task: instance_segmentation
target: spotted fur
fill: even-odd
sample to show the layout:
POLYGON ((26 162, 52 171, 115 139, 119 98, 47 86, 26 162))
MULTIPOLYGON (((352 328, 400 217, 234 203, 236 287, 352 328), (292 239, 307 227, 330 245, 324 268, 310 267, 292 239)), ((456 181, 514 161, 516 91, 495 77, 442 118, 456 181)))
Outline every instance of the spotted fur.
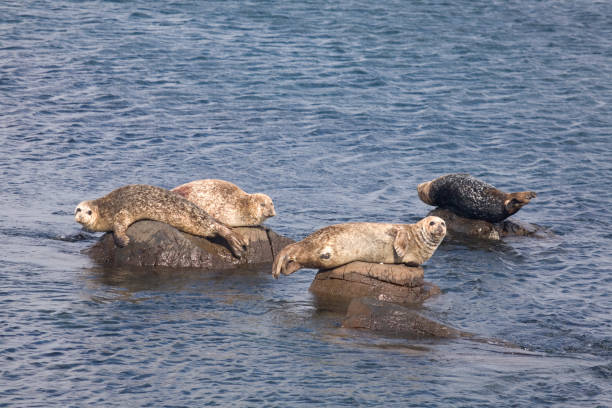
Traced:
POLYGON ((447 209, 460 216, 473 219, 485 220, 491 222, 499 222, 517 212, 533 198, 537 195, 532 191, 528 191, 512 193, 506 193, 494 187, 467 174, 449 174, 418 185, 417 189, 420 199, 427 204, 447 209))
POLYGON ((235 256, 240 257, 246 244, 245 239, 225 225, 212 218, 203 210, 194 204, 180 196, 162 188, 146 185, 127 185, 113 191, 105 196, 95 200, 83 201, 75 208, 75 220, 91 231, 113 231, 116 244, 121 247, 125 246, 130 242, 126 231, 129 226, 136 221, 146 219, 164 222, 182 231, 198 236, 211 237, 218 235, 226 239, 235 256))
POLYGON ((250 226, 259 226, 268 218, 276 215, 272 199, 267 195, 260 193, 248 194, 233 183, 223 180, 206 179, 189 182, 170 190, 184 197, 206 211, 211 216, 217 220, 231 227, 250 226))

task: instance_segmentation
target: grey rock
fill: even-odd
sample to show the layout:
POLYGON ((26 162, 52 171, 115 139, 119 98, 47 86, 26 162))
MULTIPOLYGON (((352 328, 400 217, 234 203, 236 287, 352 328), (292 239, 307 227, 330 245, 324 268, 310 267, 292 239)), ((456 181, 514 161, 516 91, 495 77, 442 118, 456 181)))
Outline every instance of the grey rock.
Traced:
POLYGON ((428 337, 445 338, 474 338, 473 334, 454 329, 424 315, 417 310, 400 305, 369 298, 357 298, 350 302, 346 315, 342 323, 342 327, 349 328, 357 328, 392 334, 410 338, 428 337))
POLYGON ((309 289, 317 298, 318 305, 325 308, 340 309, 345 308, 351 299, 365 297, 403 304, 419 304, 430 297, 441 292, 437 286, 423 281, 424 273, 422 267, 410 267, 403 265, 376 264, 363 262, 353 262, 330 270, 320 270, 315 277, 309 289))
POLYGON ((233 268, 248 265, 271 263, 278 252, 285 246, 295 241, 279 235, 265 227, 242 227, 233 229, 248 239, 249 243, 245 252, 240 259, 233 256, 224 240, 218 236, 213 239, 195 236, 182 232, 167 224, 155 221, 143 220, 132 224, 127 231, 130 241, 128 245, 122 248, 116 246, 111 233, 104 234, 100 240, 85 252, 100 264, 115 266, 158 266, 178 268, 201 268, 215 270, 233 268))

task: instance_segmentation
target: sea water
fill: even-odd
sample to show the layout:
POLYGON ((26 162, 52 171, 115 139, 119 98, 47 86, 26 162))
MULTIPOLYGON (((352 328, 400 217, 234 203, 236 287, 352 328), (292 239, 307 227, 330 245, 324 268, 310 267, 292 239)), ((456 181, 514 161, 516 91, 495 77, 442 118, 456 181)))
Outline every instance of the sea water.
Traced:
POLYGON ((612 405, 612 248, 612 3, 605 1, 203 1, 57 1, 2 1, 0 13, 0 406, 40 407, 61 406, 420 406, 532 406, 602 407, 612 405), (268 267, 230 272, 174 271, 99 268, 82 251, 95 243, 101 234, 83 231, 72 216, 79 201, 99 197, 124 184, 143 183, 169 188, 195 179, 220 178, 234 182, 249 192, 263 192, 273 197, 278 215, 265 223, 276 232, 297 240, 328 224, 353 221, 414 223, 432 209, 417 198, 416 184, 452 172, 467 172, 505 191, 535 190, 539 195, 513 218, 541 226, 555 233, 547 239, 511 238, 498 243, 445 241, 425 266, 425 277, 443 292, 423 304, 423 311, 450 326, 518 346, 508 347, 465 340, 418 340, 340 328, 342 315, 318 309, 308 288, 316 271, 307 269, 274 281, 268 267))

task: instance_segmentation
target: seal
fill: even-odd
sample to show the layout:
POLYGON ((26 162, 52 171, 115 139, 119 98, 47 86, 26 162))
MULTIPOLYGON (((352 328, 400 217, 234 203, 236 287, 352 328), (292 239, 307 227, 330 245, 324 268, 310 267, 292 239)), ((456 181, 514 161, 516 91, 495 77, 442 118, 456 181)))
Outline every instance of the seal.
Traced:
POLYGON ((532 191, 527 191, 511 193, 506 193, 494 187, 467 174, 449 174, 418 185, 417 190, 419 198, 427 204, 447 209, 462 217, 488 221, 493 223, 501 221, 518 211, 532 199, 536 197, 536 193, 532 191))
POLYGON ((115 242, 119 247, 125 247, 129 242, 129 238, 126 232, 128 226, 137 221, 145 219, 163 222, 189 234, 207 237, 220 236, 226 240, 235 256, 240 257, 246 244, 245 239, 225 225, 215 220, 203 210, 191 202, 165 189, 148 185, 128 185, 119 188, 100 198, 79 203, 75 210, 75 220, 91 231, 112 231, 115 242))
POLYGON ((211 216, 217 220, 231 227, 259 226, 268 218, 276 215, 272 199, 265 194, 259 193, 249 194, 231 182, 214 179, 203 179, 194 181, 175 187, 171 191, 184 197, 206 211, 211 216))
POLYGON ((331 269, 355 261, 360 261, 373 263, 404 264, 412 266, 420 265, 431 257, 443 239, 446 233, 445 223, 440 217, 429 216, 414 224, 368 223, 350 223, 331 225, 318 230, 301 241, 289 245, 279 252, 274 261, 271 274, 276 278, 281 274, 287 275, 303 268, 331 269))

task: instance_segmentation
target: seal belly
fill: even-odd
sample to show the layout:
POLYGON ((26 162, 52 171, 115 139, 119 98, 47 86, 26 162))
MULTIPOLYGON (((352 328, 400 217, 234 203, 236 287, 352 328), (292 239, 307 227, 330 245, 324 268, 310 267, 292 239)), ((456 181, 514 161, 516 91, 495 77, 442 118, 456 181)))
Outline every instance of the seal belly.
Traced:
POLYGON ((355 261, 391 263, 395 263, 396 259, 393 249, 393 237, 386 232, 391 229, 390 224, 360 223, 349 223, 330 226, 323 229, 320 234, 313 234, 309 239, 315 246, 319 246, 314 252, 318 254, 318 264, 313 267, 331 268, 355 261), (331 232, 326 240, 321 238, 331 232), (321 248, 319 243, 325 243, 321 248))

